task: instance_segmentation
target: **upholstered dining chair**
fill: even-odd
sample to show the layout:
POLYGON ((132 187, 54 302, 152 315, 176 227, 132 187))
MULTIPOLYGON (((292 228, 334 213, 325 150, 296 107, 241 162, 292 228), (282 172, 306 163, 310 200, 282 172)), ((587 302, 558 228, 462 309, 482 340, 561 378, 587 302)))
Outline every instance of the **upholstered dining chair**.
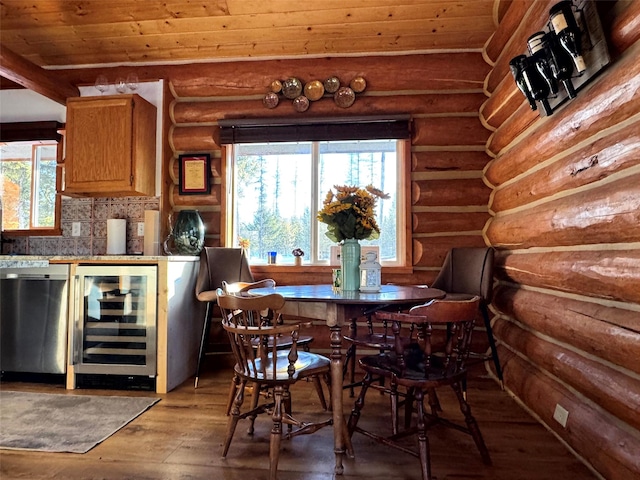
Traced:
POLYGON ((204 320, 195 375, 195 388, 197 388, 202 364, 206 351, 207 340, 210 334, 212 317, 217 300, 216 290, 222 287, 222 281, 233 282, 253 282, 254 280, 247 258, 243 249, 239 248, 204 247, 200 255, 200 262, 195 294, 197 299, 206 304, 204 320))
POLYGON ((452 248, 447 254, 440 272, 431 286, 446 291, 445 299, 455 300, 466 299, 476 296, 480 296, 479 310, 482 315, 491 353, 491 356, 471 352, 470 356, 485 360, 492 359, 502 388, 503 388, 503 375, 487 307, 491 302, 493 287, 494 250, 489 247, 466 247, 464 248, 452 248))
POLYGON ((249 434, 253 434, 255 417, 262 413, 270 413, 272 421, 270 444, 270 480, 276 480, 281 440, 283 436, 288 439, 303 434, 310 434, 327 425, 333 424, 331 419, 317 423, 308 423, 299 421, 292 416, 290 386, 298 381, 308 377, 321 375, 328 379, 330 367, 329 359, 320 355, 298 350, 297 341, 301 324, 279 323, 280 312, 286 303, 282 295, 274 294, 253 297, 225 294, 220 288, 217 292, 217 299, 222 315, 222 326, 228 334, 236 362, 233 373, 241 379, 233 404, 223 448, 222 456, 226 457, 238 423, 242 419, 250 419, 249 434), (249 411, 242 412, 245 388, 248 382, 267 386, 273 393, 269 403, 258 404, 259 395, 253 395, 249 411), (277 342, 272 339, 282 335, 290 336, 293 341, 289 350, 278 349, 277 342), (273 322, 255 322, 265 310, 273 313, 273 322), (283 424, 287 424, 287 432, 283 433, 283 424))
MULTIPOLYGON (((239 295, 245 295, 253 289, 260 288, 272 288, 276 286, 276 282, 272 279, 264 279, 254 282, 239 282, 229 283, 225 281, 222 282, 222 289, 226 294, 239 295)), ((276 342, 277 349, 290 349, 293 343, 291 335, 280 335, 269 339, 268 347, 271 348, 273 342, 276 342)), ((227 415, 230 414, 233 402, 240 382, 238 377, 234 376, 232 382, 227 405, 227 415)), ((323 409, 327 411, 327 403, 322 388, 320 378, 315 375, 312 379, 323 409)), ((305 335, 299 335, 297 341, 297 346, 308 352, 311 344, 314 340, 313 336, 305 335)), ((271 323, 272 319, 272 312, 263 312, 259 321, 264 322, 271 323)), ((258 384, 253 393, 255 395, 260 393, 261 388, 258 384)), ((280 318, 282 323, 282 315, 280 318)))
POLYGON ((394 351, 363 357, 358 361, 365 374, 361 389, 350 416, 348 425, 349 435, 358 432, 378 442, 420 458, 422 480, 431 480, 430 452, 427 431, 436 424, 449 427, 471 435, 485 464, 490 465, 491 460, 477 423, 462 391, 462 385, 466 376, 466 362, 480 300, 478 296, 466 300, 434 300, 424 305, 411 308, 407 313, 377 312, 375 316, 378 321, 385 320, 391 322, 395 340, 394 351), (358 424, 365 405, 365 397, 373 381, 381 375, 388 380, 392 400, 391 405, 392 426, 390 435, 363 429, 358 424), (458 401, 466 425, 443 418, 437 403, 436 389, 449 385, 453 390, 458 401), (397 419, 396 391, 402 386, 412 400, 407 405, 404 429, 399 429, 397 419), (418 448, 414 451, 398 440, 416 433, 418 438, 418 448), (430 413, 425 408, 425 398, 430 406, 430 413), (415 425, 410 421, 415 413, 415 425))

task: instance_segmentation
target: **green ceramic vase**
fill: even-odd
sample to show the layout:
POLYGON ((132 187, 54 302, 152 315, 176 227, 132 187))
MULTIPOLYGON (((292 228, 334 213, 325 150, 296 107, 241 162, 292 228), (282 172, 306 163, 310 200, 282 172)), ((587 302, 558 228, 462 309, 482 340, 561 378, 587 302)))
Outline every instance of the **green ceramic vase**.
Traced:
POLYGON ((359 269, 361 252, 359 241, 355 239, 345 239, 341 248, 342 291, 355 291, 359 290, 360 284, 360 273, 359 269))

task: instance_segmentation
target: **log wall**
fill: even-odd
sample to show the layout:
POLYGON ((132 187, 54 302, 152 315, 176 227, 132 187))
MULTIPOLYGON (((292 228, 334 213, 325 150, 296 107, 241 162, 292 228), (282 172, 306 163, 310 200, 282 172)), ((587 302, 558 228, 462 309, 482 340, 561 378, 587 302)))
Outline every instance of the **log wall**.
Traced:
POLYGON ((601 2, 600 11, 613 62, 573 100, 545 119, 529 109, 506 67, 509 59, 525 50, 525 39, 537 30, 554 1, 526 2, 514 0, 505 12, 494 36, 487 42, 483 58, 494 67, 484 82, 488 98, 480 110, 482 123, 493 131, 485 149, 494 158, 485 169, 484 180, 493 187, 488 204, 492 217, 484 229, 485 241, 497 249, 494 332, 498 341, 507 389, 602 477, 610 479, 640 478, 640 235, 640 28, 640 2, 601 2), (570 412, 565 428, 552 417, 558 404, 570 412))
MULTIPOLYGON (((483 82, 490 69, 479 53, 459 53, 359 59, 355 58, 240 62, 232 64, 190 65, 188 69, 177 66, 168 67, 165 72, 171 94, 169 113, 167 187, 163 195, 167 210, 174 212, 184 208, 198 208, 206 222, 206 244, 212 246, 230 244, 224 239, 225 183, 224 148, 216 142, 217 122, 222 119, 274 117, 305 117, 411 114, 412 136, 408 164, 412 184, 408 186, 411 205, 410 245, 412 265, 407 268, 383 271, 383 281, 406 284, 431 282, 439 270, 447 250, 454 246, 484 246, 482 230, 490 216, 487 205, 491 190, 482 180, 482 172, 490 159, 484 150, 490 133, 481 123, 478 112, 486 97, 483 92, 483 82), (302 114, 294 111, 290 101, 281 101, 277 108, 270 110, 262 106, 262 98, 273 80, 295 75, 304 81, 326 78, 335 74, 345 83, 358 74, 367 80, 367 88, 349 109, 340 109, 329 97, 313 103, 310 109, 302 114), (213 187, 210 195, 185 196, 178 193, 178 158, 181 153, 210 153, 213 158, 211 176, 213 187)), ((330 280, 330 270, 257 267, 255 271, 258 277, 268 276, 283 284, 325 282, 330 280)), ((149 69, 147 76, 157 73, 149 69)))

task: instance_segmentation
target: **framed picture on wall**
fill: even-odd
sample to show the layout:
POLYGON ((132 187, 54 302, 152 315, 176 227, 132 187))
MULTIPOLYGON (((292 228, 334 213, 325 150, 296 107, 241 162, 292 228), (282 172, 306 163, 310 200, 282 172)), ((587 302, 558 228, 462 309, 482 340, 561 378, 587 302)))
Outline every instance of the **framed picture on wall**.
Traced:
POLYGON ((210 194, 210 154, 184 154, 179 156, 179 195, 185 195, 210 194))

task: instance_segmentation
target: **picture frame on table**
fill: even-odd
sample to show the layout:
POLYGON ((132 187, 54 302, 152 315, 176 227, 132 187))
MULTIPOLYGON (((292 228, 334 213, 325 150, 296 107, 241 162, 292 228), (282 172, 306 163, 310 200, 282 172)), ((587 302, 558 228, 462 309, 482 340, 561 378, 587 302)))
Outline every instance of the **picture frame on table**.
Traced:
POLYGON ((210 154, 202 153, 196 154, 185 154, 179 155, 179 195, 206 195, 210 194, 211 185, 210 182, 210 171, 211 159, 210 154))

